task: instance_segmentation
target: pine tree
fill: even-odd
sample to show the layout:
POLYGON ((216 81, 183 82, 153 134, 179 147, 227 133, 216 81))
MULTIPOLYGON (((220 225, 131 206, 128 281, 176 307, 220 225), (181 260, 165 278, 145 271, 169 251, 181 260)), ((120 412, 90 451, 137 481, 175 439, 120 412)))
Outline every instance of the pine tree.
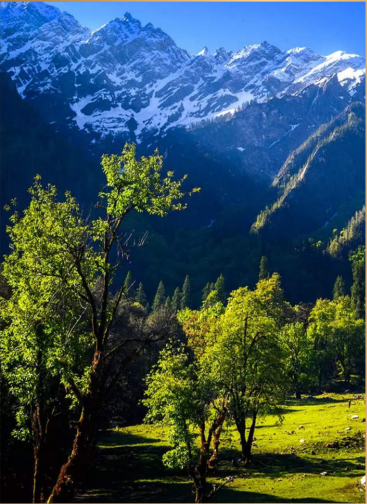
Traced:
POLYGON ((171 310, 172 307, 172 303, 170 298, 169 295, 166 299, 165 303, 165 307, 170 310, 171 310))
POLYGON ((211 284, 208 282, 202 290, 202 301, 205 301, 207 298, 212 289, 211 288, 211 284))
POLYGON ((152 308, 153 312, 156 312, 165 302, 165 290, 164 285, 162 281, 160 281, 157 290, 153 303, 152 308))
POLYGON ((218 296, 218 300, 222 302, 224 304, 226 301, 225 289, 224 278, 222 274, 218 277, 218 278, 215 283, 215 289, 217 292, 218 296))
POLYGON ((129 298, 134 298, 135 295, 134 290, 132 286, 134 283, 133 277, 132 276, 131 271, 128 271, 124 283, 124 289, 125 295, 129 298))
POLYGON ((141 306, 146 307, 147 303, 147 300, 145 292, 143 286, 143 285, 140 281, 138 288, 136 292, 135 301, 139 303, 141 306))
POLYGON ((266 256, 262 256, 260 261, 259 274, 259 280, 261 280, 268 279, 269 277, 268 265, 268 261, 266 256))
POLYGON ((340 297, 344 296, 345 294, 345 287, 344 282, 342 276, 337 276, 336 280, 334 284, 333 291, 333 299, 336 300, 340 297))
POLYGON ((353 265, 353 283, 351 289, 351 297, 352 305, 356 313, 356 319, 364 318, 365 314, 365 270, 364 263, 360 261, 356 261, 353 265))
POLYGON ((172 298, 171 305, 174 312, 176 312, 180 310, 181 304, 181 293, 179 287, 176 287, 172 298))
POLYGON ((191 290, 189 277, 188 274, 185 278, 182 290, 181 303, 181 309, 188 308, 190 308, 191 304, 191 290))

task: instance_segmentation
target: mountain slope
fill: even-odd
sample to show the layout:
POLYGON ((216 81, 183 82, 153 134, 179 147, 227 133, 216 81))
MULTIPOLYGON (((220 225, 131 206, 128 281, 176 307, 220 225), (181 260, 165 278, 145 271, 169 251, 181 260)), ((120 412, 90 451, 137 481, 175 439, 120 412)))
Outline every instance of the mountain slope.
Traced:
POLYGON ((291 158, 297 164, 285 163, 289 171, 289 164, 292 168, 288 173, 284 166, 277 180, 288 177, 288 181, 283 187, 279 185, 280 195, 273 205, 260 213, 252 228, 253 232, 259 232, 268 238, 306 235, 314 232, 328 224, 338 212, 340 205, 345 204, 346 200, 355 201, 357 208, 364 199, 365 155, 365 145, 364 106, 356 104, 352 107, 348 107, 343 114, 338 117, 330 124, 324 127, 298 150, 291 158))
POLYGON ((1 140, 0 161, 1 246, 1 255, 6 252, 8 241, 5 230, 9 215, 3 208, 12 199, 17 199, 17 210, 22 211, 29 201, 28 189, 32 184, 35 175, 40 174, 44 183, 56 184, 60 195, 67 190, 72 190, 73 194, 88 208, 90 204, 95 202, 91 198, 102 186, 103 179, 98 160, 92 159, 84 153, 77 149, 62 135, 56 132, 54 126, 46 124, 31 104, 21 99, 10 79, 7 75, 0 74, 0 108, 1 112, 0 131, 1 140))
POLYGON ((21 96, 33 102, 48 122, 57 123, 59 128, 78 129, 90 137, 89 141, 95 142, 107 135, 119 135, 123 138, 140 140, 149 133, 160 133, 176 126, 186 126, 203 119, 213 118, 252 100, 263 102, 272 97, 297 93, 311 84, 321 85, 334 74, 346 92, 348 101, 357 93, 364 78, 364 58, 340 51, 328 56, 321 56, 306 48, 298 48, 282 51, 267 42, 248 46, 235 53, 221 48, 212 55, 205 49, 194 57, 178 47, 166 33, 150 24, 144 26, 129 14, 111 21, 93 32, 81 26, 73 16, 42 3, 2 2, 0 6, 1 26, 1 67, 11 75, 21 96))

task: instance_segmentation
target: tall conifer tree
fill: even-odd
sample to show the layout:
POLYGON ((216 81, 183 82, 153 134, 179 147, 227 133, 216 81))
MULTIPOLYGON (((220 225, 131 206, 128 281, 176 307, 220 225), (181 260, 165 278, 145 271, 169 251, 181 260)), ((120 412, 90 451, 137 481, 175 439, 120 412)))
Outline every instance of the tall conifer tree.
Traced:
POLYGON ((165 294, 165 290, 164 285, 162 281, 160 281, 157 290, 152 307, 153 312, 155 312, 164 304, 166 299, 165 294))
POLYGON ((266 256, 262 256, 260 261, 259 274, 259 280, 269 279, 268 263, 268 260, 266 256))
POLYGON ((337 276, 336 280, 334 284, 333 291, 333 299, 336 300, 340 297, 344 296, 345 294, 345 287, 344 282, 342 276, 337 276))
POLYGON ((137 290, 136 293, 135 299, 138 303, 144 307, 146 307, 147 303, 147 300, 145 292, 143 286, 144 285, 140 282, 137 290))
POLYGON ((191 290, 189 277, 188 274, 185 278, 182 290, 181 303, 181 309, 188 308, 192 307, 191 306, 191 290))
POLYGON ((181 293, 179 287, 176 287, 172 298, 171 305, 174 312, 176 312, 180 310, 181 304, 181 293))
POLYGON ((225 287, 224 278, 222 274, 218 277, 218 278, 215 284, 215 289, 217 292, 218 296, 218 300, 222 302, 224 304, 226 301, 225 287))
POLYGON ((131 271, 128 271, 124 283, 124 289, 125 295, 129 298, 134 298, 135 295, 133 287, 134 282, 131 271))

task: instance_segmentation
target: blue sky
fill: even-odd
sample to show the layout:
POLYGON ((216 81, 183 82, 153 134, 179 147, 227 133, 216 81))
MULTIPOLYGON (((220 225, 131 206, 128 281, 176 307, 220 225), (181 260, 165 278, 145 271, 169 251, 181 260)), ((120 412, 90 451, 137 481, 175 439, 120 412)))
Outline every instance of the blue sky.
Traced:
POLYGON ((264 39, 282 49, 303 46, 309 47, 320 54, 325 55, 340 49, 361 55, 365 55, 365 2, 323 2, 317 3, 299 2, 266 2, 262 3, 252 2, 234 3, 180 2, 48 2, 74 15, 85 26, 94 29, 117 17, 121 17, 127 11, 144 24, 151 22, 165 31, 175 40, 176 44, 194 54, 206 46, 213 52, 222 46, 229 50, 238 50, 247 44, 261 43, 264 39))

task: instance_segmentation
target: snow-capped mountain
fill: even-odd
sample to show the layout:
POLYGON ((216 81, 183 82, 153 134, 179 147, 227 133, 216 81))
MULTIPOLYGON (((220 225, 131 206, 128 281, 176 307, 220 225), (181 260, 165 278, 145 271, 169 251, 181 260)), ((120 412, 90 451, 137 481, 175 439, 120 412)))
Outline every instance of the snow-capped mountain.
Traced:
POLYGON ((221 48, 211 55, 206 47, 195 56, 177 46, 167 34, 150 24, 144 26, 128 13, 93 31, 81 26, 73 16, 43 3, 2 2, 0 7, 1 25, 1 70, 9 73, 22 97, 33 102, 48 122, 79 129, 96 137, 121 134, 133 136, 139 141, 148 133, 161 133, 176 126, 186 126, 234 111, 245 103, 255 100, 262 103, 274 97, 300 93, 311 84, 321 85, 336 76, 351 101, 364 82, 365 60, 360 56, 339 51, 327 56, 321 56, 307 48, 295 48, 285 52, 266 42, 245 47, 236 53, 221 48))

